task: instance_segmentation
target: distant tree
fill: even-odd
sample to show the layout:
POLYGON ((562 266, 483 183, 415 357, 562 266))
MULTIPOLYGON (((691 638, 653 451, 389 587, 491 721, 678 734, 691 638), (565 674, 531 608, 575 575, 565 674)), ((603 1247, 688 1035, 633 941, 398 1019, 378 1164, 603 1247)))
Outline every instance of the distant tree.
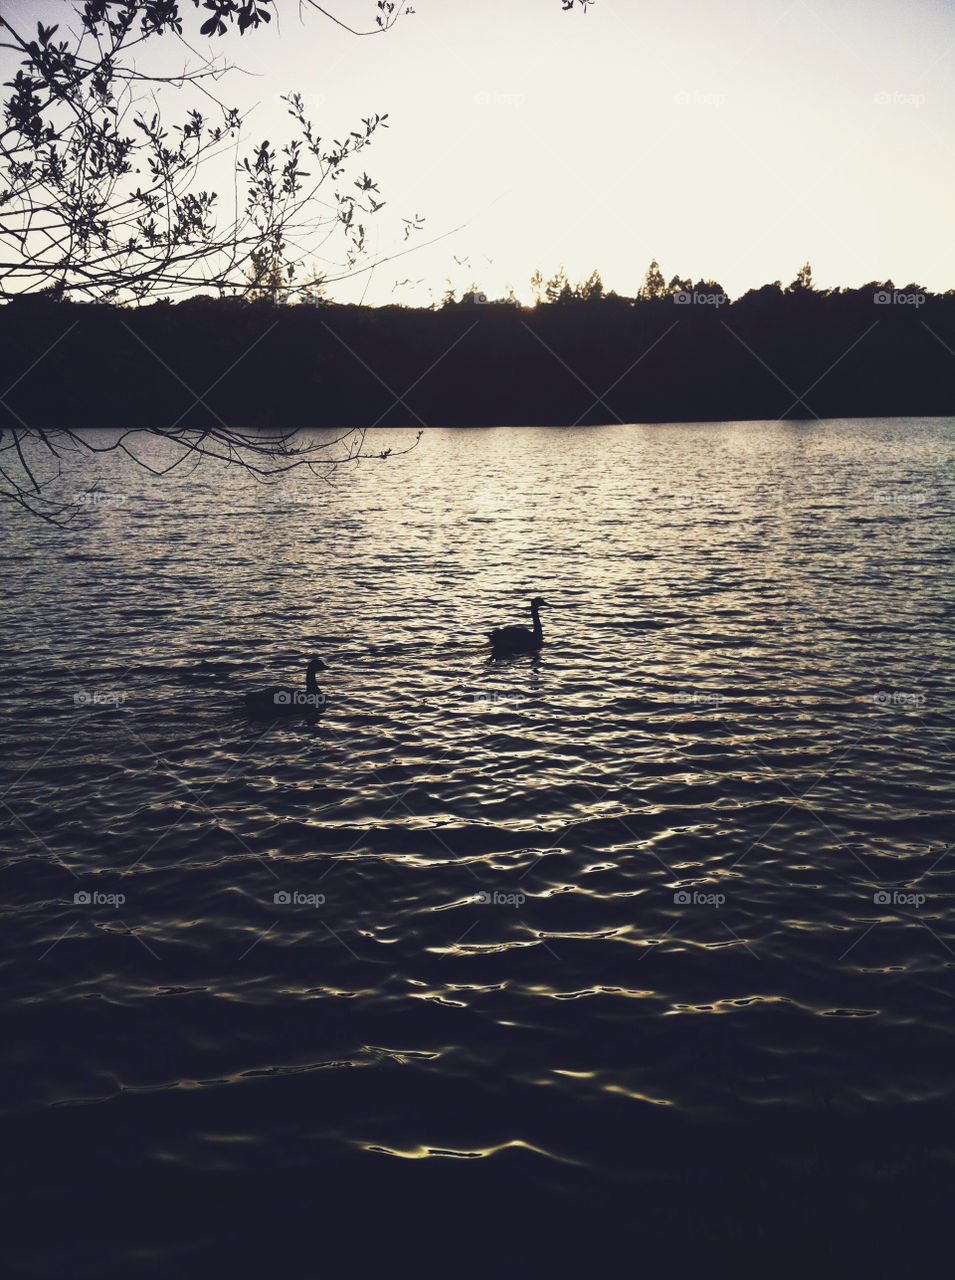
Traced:
POLYGON ((302 283, 299 298, 300 302, 314 305, 325 301, 325 276, 319 272, 315 263, 313 262, 302 283))
POLYGON ((604 292, 604 286, 599 272, 595 269, 588 278, 577 286, 576 295, 583 301, 598 301, 602 299, 604 292))
POLYGON ((654 258, 650 264, 645 275, 643 284, 638 291, 637 298, 641 301, 661 299, 667 295, 667 286, 658 264, 654 258))
POLYGON ((544 292, 547 302, 552 304, 562 300, 567 301, 565 291, 570 289, 568 278, 562 264, 556 273, 545 285, 544 292))
POLYGON ((280 258, 274 254, 268 256, 255 254, 250 265, 246 272, 247 287, 242 291, 245 299, 250 302, 268 301, 275 305, 279 305, 289 300, 289 292, 285 269, 280 258))
POLYGON ((667 292, 672 295, 692 292, 694 287, 692 279, 688 278, 684 279, 674 275, 667 286, 667 292))
POLYGON ((542 274, 539 268, 536 268, 530 279, 530 284, 534 301, 536 307, 541 304, 542 293, 544 286, 544 282, 542 274))
POLYGON ((460 300, 461 304, 475 305, 476 304, 482 304, 487 302, 487 296, 479 287, 475 282, 472 282, 462 296, 460 300))
POLYGON ((750 289, 740 297, 734 305, 746 308, 756 305, 763 307, 776 302, 785 295, 780 281, 777 281, 764 285, 757 289, 750 289))
POLYGON ((812 270, 808 260, 799 270, 795 279, 787 288, 786 292, 791 294, 796 293, 808 293, 813 291, 812 276, 812 270))

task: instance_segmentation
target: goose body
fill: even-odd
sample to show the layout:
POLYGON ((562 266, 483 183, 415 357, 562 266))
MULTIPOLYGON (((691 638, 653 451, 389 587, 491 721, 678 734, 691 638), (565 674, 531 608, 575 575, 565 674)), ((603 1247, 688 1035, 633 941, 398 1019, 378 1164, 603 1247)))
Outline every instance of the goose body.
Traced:
POLYGON ((547 603, 542 597, 535 597, 530 604, 533 626, 532 628, 515 625, 496 629, 487 633, 492 649, 492 658, 500 658, 538 652, 544 644, 542 628, 539 615, 539 608, 547 603))
POLYGON ((307 667, 304 692, 301 688, 296 690, 285 686, 275 686, 264 689, 247 692, 245 696, 245 708, 251 715, 271 719, 319 714, 324 708, 327 696, 317 686, 316 671, 328 669, 326 665, 319 657, 313 657, 307 667))

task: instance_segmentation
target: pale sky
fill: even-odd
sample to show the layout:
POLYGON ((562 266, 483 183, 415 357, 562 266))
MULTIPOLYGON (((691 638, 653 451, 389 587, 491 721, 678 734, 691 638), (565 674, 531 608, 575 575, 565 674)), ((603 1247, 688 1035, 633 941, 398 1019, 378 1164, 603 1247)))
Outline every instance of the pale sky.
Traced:
MULTIPOLYGON (((472 280, 494 297, 510 283, 526 301, 535 266, 549 276, 562 264, 573 282, 599 268, 606 287, 633 295, 652 257, 665 274, 716 279, 732 297, 776 278, 787 284, 808 258, 817 286, 854 285, 890 277, 900 286, 913 281, 939 291, 954 287, 955 5, 937 0, 725 0, 595 0, 586 11, 563 12, 557 0, 415 0, 415 10, 384 35, 356 39, 298 3, 280 3, 280 20, 264 31, 193 45, 227 55, 245 69, 220 83, 223 98, 243 108, 259 103, 249 128, 250 141, 281 139, 291 126, 277 97, 290 89, 302 92, 320 134, 341 137, 365 115, 388 112, 390 127, 361 158, 388 203, 372 223, 371 245, 381 256, 403 248, 400 218, 420 214, 427 220, 416 244, 461 228, 442 240, 331 290, 339 299, 428 304, 442 295, 448 275, 460 293, 472 280)), ((374 0, 327 0, 326 7, 357 25, 373 26, 374 0)), ((72 5, 6 1, 13 12, 62 13, 72 5)))

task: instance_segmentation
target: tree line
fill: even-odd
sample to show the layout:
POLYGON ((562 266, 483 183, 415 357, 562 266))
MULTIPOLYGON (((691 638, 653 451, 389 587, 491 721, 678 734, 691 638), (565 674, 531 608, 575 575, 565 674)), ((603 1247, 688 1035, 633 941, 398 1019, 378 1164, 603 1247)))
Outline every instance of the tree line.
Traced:
POLYGON ((539 304, 524 307, 511 298, 489 299, 476 288, 435 308, 356 306, 314 298, 315 305, 276 305, 268 294, 252 301, 204 296, 131 307, 77 303, 36 296, 15 298, 0 308, 4 376, 15 384, 0 404, 0 429, 116 427, 175 431, 517 425, 955 414, 955 290, 940 295, 916 285, 875 280, 859 288, 816 290, 807 264, 788 287, 775 281, 731 301, 714 281, 664 280, 654 263, 635 298, 604 290, 596 272, 581 286, 545 284, 539 304))

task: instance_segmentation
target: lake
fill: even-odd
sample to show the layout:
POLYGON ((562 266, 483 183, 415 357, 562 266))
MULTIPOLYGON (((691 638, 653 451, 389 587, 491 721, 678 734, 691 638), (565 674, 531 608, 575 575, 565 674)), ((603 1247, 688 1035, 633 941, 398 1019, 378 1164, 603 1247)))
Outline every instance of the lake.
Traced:
MULTIPOLYGON (((13 1260, 27 1275, 206 1274, 269 1266, 279 1275, 317 1274, 339 1248, 354 1259, 450 1237, 467 1256, 523 1229, 502 1269, 563 1257, 557 1225, 632 1231, 635 1259, 693 1247, 770 1259, 784 1231, 791 1273, 804 1275, 821 1247, 850 1260, 905 1257, 952 1194, 953 807, 955 420, 891 420, 430 431, 410 453, 341 470, 330 483, 293 471, 270 486, 216 463, 155 477, 112 453, 72 465, 60 483, 83 506, 88 525, 63 532, 5 511, 2 813, 4 1146, 15 1171, 13 1260), (324 658, 325 715, 271 726, 246 717, 243 693, 283 680, 302 687, 311 654, 324 658), (489 664, 485 630, 524 622, 532 595, 545 596, 541 655, 489 664)), ((415 432, 371 433, 373 448, 405 447, 415 432)))

